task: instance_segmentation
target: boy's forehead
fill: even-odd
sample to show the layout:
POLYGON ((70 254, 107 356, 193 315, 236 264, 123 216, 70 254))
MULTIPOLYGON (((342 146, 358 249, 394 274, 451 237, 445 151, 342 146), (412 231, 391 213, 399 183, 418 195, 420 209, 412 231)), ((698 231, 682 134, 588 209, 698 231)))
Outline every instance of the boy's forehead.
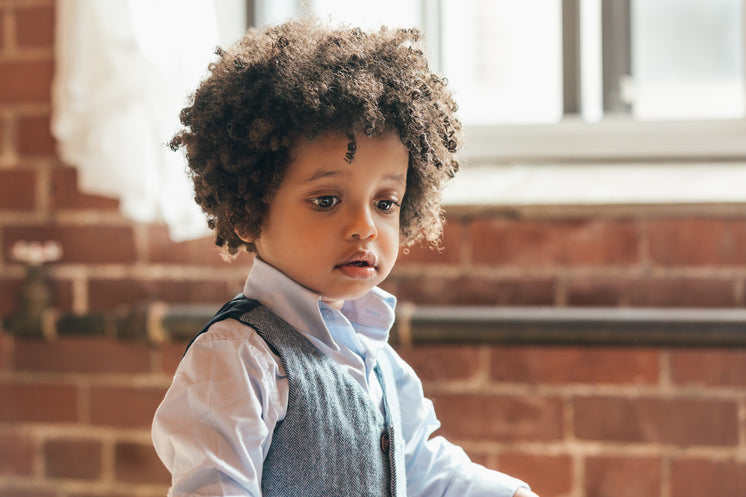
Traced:
POLYGON ((355 154, 352 161, 347 160, 349 139, 346 135, 328 133, 312 140, 302 139, 294 149, 287 173, 288 176, 294 176, 294 181, 305 182, 312 182, 328 178, 345 176, 361 167, 375 166, 386 179, 405 182, 409 156, 408 151, 397 135, 392 133, 376 137, 364 137, 356 139, 355 154))

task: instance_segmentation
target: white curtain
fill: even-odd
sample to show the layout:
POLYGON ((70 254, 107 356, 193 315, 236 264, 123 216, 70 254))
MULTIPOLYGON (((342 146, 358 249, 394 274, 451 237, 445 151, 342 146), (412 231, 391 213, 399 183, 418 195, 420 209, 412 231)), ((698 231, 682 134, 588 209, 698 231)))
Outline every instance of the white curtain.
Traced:
POLYGON ((178 116, 189 95, 206 75, 218 41, 215 7, 212 0, 57 0, 56 73, 53 88, 52 130, 59 143, 61 158, 78 169, 80 190, 118 198, 124 215, 141 222, 165 221, 173 238, 178 241, 207 235, 205 217, 193 200, 193 192, 183 155, 170 150, 165 144, 179 127, 178 116))

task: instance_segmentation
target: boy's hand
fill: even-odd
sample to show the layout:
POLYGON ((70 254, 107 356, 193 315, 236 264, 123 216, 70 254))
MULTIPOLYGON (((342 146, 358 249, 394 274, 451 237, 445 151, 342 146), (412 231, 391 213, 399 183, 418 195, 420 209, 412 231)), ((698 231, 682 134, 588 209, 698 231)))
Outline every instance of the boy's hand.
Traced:
POLYGON ((521 487, 515 492, 513 497, 539 497, 538 495, 528 489, 524 487, 521 487))

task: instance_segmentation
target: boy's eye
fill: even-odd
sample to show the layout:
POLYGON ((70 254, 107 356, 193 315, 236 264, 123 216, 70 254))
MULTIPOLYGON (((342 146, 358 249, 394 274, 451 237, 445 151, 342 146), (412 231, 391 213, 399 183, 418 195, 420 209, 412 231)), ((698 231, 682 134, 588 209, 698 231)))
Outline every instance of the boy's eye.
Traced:
POLYGON ((383 211, 391 211, 393 210, 400 205, 398 202, 392 200, 386 199, 382 200, 380 200, 376 202, 376 204, 377 208, 383 211))
POLYGON ((339 203, 339 199, 337 197, 328 195, 317 197, 310 199, 314 206, 320 209, 329 209, 335 206, 339 203))

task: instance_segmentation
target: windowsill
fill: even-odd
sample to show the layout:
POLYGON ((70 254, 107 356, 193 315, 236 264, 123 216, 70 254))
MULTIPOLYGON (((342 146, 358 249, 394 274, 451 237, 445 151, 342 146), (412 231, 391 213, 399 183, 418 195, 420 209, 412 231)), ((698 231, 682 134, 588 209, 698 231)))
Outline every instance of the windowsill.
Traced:
POLYGON ((461 155, 466 164, 477 165, 489 163, 512 161, 602 161, 729 160, 746 160, 746 120, 676 121, 638 121, 628 118, 605 118, 599 122, 586 122, 572 117, 555 124, 503 126, 465 126, 465 146, 461 155))
POLYGON ((745 203, 746 197, 746 120, 674 122, 646 122, 618 118, 592 123, 569 118, 557 124, 510 126, 473 126, 465 128, 466 144, 461 156, 462 168, 443 196, 447 205, 482 206, 603 205, 624 205, 637 204, 654 205, 714 203, 745 203))
POLYGON ((539 205, 594 205, 740 203, 746 203, 746 161, 735 163, 604 163, 571 164, 557 163, 519 163, 491 166, 464 166, 444 192, 444 204, 469 206, 480 205, 534 206, 539 205))

